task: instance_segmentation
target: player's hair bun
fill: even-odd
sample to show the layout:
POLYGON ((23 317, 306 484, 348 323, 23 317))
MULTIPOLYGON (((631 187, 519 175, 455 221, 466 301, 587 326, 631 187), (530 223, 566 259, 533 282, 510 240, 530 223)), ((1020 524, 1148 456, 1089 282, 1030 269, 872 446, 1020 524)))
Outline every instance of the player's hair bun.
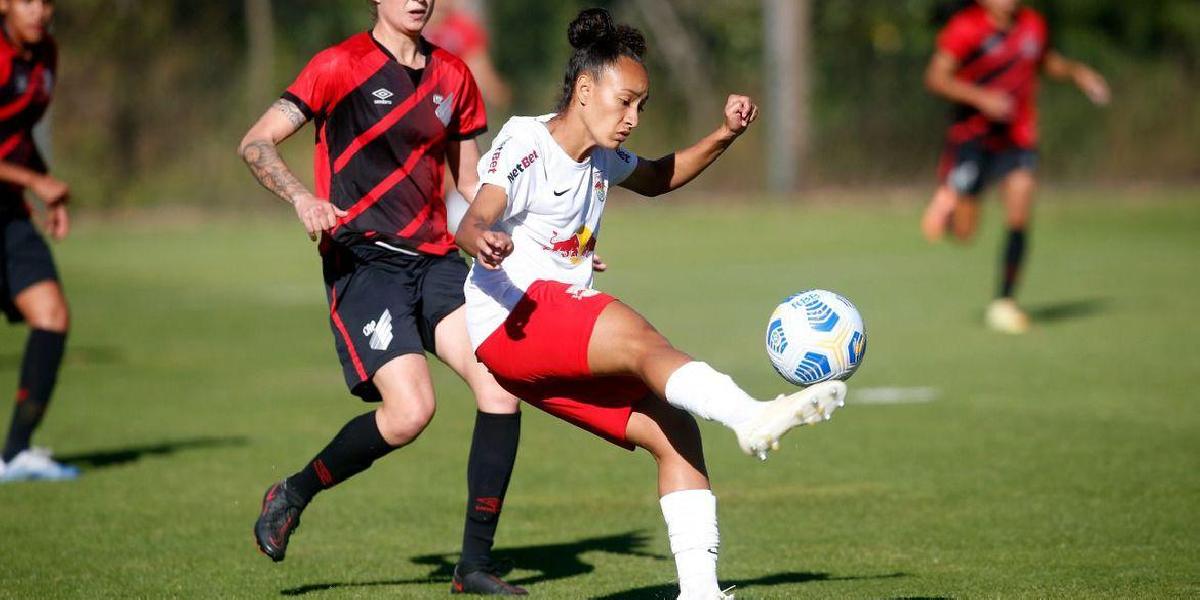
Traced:
POLYGON ((578 51, 593 49, 600 50, 601 55, 628 55, 640 59, 645 55, 646 43, 643 35, 635 28, 623 24, 617 25, 608 11, 602 8, 592 8, 581 11, 568 27, 568 40, 572 47, 578 51))

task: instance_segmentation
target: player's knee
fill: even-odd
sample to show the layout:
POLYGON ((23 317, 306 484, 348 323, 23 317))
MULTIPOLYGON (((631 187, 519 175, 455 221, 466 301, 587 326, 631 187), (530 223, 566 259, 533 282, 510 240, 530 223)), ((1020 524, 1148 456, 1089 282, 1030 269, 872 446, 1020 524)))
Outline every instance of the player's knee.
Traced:
POLYGON ((479 410, 486 413, 497 414, 512 414, 518 412, 519 408, 520 400, 495 384, 494 389, 489 389, 479 390, 475 392, 476 403, 479 410))
POLYGON ((407 443, 419 436, 431 421, 435 413, 436 405, 432 398, 410 398, 398 401, 390 402, 385 397, 385 406, 380 409, 378 423, 381 434, 388 443, 394 445, 399 445, 407 443))
POLYGON ((54 301, 45 303, 30 310, 25 316, 27 322, 32 328, 60 333, 66 333, 69 328, 70 320, 69 309, 64 301, 54 301))

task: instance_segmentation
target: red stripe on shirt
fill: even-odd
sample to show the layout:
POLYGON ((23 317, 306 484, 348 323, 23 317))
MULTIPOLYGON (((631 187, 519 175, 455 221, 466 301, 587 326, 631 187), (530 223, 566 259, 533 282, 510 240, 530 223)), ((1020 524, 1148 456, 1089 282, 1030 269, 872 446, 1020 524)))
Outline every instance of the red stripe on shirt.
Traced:
POLYGON ((0 158, 6 158, 19 144, 22 138, 24 132, 18 132, 0 143, 0 158))
POLYGON ((380 137, 395 125, 421 101, 431 93, 439 81, 434 77, 427 77, 425 81, 403 102, 397 106, 369 129, 361 134, 339 155, 334 164, 334 173, 340 172, 349 162, 354 155, 365 146, 380 137))
POLYGON ((42 81, 41 77, 44 70, 44 66, 38 65, 32 72, 29 78, 26 91, 13 102, 0 108, 0 120, 8 119, 22 111, 29 105, 39 89, 42 81))
POLYGON ((338 223, 331 233, 336 233, 342 226, 356 218, 380 200, 382 196, 406 178, 433 145, 439 142, 442 136, 436 136, 413 150, 404 164, 393 172, 347 210, 347 216, 338 219, 338 223))

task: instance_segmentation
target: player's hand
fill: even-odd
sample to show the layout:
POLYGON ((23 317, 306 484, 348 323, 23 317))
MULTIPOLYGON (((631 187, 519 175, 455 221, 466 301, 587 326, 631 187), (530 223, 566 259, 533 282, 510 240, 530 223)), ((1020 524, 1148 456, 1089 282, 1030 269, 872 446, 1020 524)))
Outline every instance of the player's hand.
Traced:
POLYGON ((607 270, 608 266, 599 254, 593 253, 592 260, 592 265, 593 271, 598 272, 603 272, 607 270))
POLYGON ((68 235, 70 226, 66 202, 58 202, 47 207, 46 214, 45 228, 48 234, 56 241, 61 241, 68 235))
POLYGON ((330 201, 321 199, 309 194, 296 196, 293 204, 298 217, 303 224, 310 240, 316 241, 320 232, 332 230, 337 224, 337 219, 348 216, 347 212, 333 205, 330 201))
POLYGON ((485 231, 476 238, 477 251, 476 260, 486 268, 490 270, 497 270, 505 258, 513 252, 513 244, 510 236, 506 233, 494 231, 485 231))
POLYGON ((741 135, 758 116, 758 108, 749 96, 735 95, 729 95, 724 110, 725 121, 724 126, 735 135, 741 135))
POLYGON ((981 93, 975 104, 977 109, 986 116, 989 120, 999 122, 1008 122, 1012 117, 1015 106, 1012 97, 1005 93, 986 90, 981 93))
POLYGON ((1079 66, 1075 71, 1073 75, 1074 84, 1095 104, 1099 106, 1104 106, 1108 105, 1111 99, 1111 92, 1108 84, 1105 78, 1090 68, 1083 66, 1079 66))
POLYGON ((67 184, 49 175, 39 175, 28 186, 31 191, 43 201, 48 208, 60 204, 64 204, 69 200, 70 190, 67 184))

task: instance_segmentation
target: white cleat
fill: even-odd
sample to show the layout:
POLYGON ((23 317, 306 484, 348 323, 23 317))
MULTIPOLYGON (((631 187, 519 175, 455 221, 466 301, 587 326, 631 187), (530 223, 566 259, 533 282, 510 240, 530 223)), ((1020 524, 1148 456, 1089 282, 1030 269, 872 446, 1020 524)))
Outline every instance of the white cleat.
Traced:
POLYGON ((677 600, 735 600, 734 596, 731 592, 737 586, 731 586, 724 590, 719 590, 711 593, 699 595, 695 594, 686 596, 681 593, 677 598, 677 600))
POLYGON ((6 463, 0 463, 0 483, 37 480, 50 481, 75 480, 79 474, 79 469, 73 466, 56 462, 52 459, 49 451, 41 448, 29 448, 19 453, 10 461, 6 463))
POLYGON ((816 384, 788 395, 781 395, 773 401, 767 403, 760 415, 737 432, 739 444, 744 453, 766 460, 768 452, 779 449, 779 439, 793 428, 803 425, 813 425, 830 419, 833 412, 844 404, 847 391, 846 383, 840 381, 829 381, 816 384))
POLYGON ((1027 332, 1030 328, 1030 320, 1027 314, 1021 310, 1011 298, 1001 298, 993 301, 988 307, 986 314, 986 324, 991 330, 1009 334, 1021 334, 1027 332))

